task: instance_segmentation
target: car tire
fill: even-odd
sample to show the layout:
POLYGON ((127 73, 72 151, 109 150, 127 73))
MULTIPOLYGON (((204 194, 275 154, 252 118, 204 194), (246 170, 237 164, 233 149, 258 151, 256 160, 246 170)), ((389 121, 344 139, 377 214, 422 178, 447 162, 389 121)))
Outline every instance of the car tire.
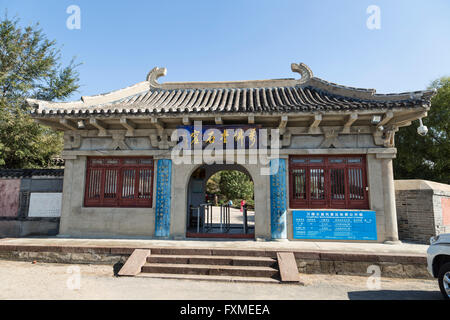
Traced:
POLYGON ((445 299, 449 300, 450 298, 450 263, 446 263, 440 267, 438 277, 438 281, 441 292, 443 294, 444 298, 445 299))

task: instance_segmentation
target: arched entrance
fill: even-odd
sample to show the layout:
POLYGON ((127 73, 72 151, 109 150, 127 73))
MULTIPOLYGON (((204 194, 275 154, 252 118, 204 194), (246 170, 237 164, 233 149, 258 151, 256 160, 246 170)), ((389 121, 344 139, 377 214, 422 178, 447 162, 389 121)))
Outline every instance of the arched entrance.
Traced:
MULTIPOLYGON (((189 180, 187 191, 187 202, 186 237, 193 238, 236 238, 253 239, 255 236, 255 217, 253 187, 254 183, 250 174, 243 166, 235 164, 216 165, 202 165, 195 169, 189 180), (211 191, 211 184, 216 184, 222 175, 222 188, 227 185, 227 179, 235 179, 251 189, 244 192, 245 188, 236 188, 236 192, 227 192, 226 194, 221 191, 211 191), (242 200, 245 200, 245 205, 242 206, 242 200)), ((232 185, 228 191, 234 191, 232 185)))

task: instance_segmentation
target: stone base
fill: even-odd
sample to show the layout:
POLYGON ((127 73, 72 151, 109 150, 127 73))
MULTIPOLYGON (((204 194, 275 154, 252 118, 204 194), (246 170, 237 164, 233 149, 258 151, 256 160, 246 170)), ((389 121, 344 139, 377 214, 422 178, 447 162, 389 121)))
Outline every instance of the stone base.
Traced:
POLYGON ((382 242, 385 244, 394 245, 398 245, 402 243, 400 240, 389 240, 382 242))

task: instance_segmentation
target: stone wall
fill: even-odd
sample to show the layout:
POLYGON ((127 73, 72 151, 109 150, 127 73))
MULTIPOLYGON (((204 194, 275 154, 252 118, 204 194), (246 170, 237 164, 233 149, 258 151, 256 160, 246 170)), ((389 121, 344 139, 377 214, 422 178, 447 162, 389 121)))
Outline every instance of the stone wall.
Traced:
POLYGON ((395 180, 398 228, 400 240, 422 243, 428 244, 430 237, 443 233, 450 233, 450 185, 448 185, 422 180, 395 180))
POLYGON ((59 200, 62 194, 63 176, 64 170, 57 169, 43 170, 24 169, 22 170, 0 170, 0 237, 20 237, 33 235, 55 235, 58 233, 61 208, 59 200))

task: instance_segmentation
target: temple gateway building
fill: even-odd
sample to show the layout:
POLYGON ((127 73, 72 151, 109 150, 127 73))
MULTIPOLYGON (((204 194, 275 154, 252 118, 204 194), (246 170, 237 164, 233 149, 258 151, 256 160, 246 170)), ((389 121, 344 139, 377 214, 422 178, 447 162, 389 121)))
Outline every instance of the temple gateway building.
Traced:
POLYGON ((341 86, 315 77, 305 64, 291 64, 292 71, 300 74, 299 78, 222 82, 160 82, 159 78, 167 71, 163 68, 154 68, 144 81, 123 89, 100 95, 85 97, 73 102, 52 102, 29 99, 28 103, 34 107, 32 115, 35 120, 56 130, 64 131, 64 152, 65 166, 59 235, 79 237, 132 237, 174 239, 199 238, 248 238, 258 240, 329 240, 382 242, 398 240, 395 194, 392 162, 396 155, 394 136, 399 127, 410 125, 412 121, 426 117, 434 91, 421 91, 396 94, 376 94, 375 90, 341 86), (249 176, 254 185, 254 208, 233 209, 225 202, 218 203, 206 190, 206 182, 216 173, 225 170, 237 170, 249 176))

